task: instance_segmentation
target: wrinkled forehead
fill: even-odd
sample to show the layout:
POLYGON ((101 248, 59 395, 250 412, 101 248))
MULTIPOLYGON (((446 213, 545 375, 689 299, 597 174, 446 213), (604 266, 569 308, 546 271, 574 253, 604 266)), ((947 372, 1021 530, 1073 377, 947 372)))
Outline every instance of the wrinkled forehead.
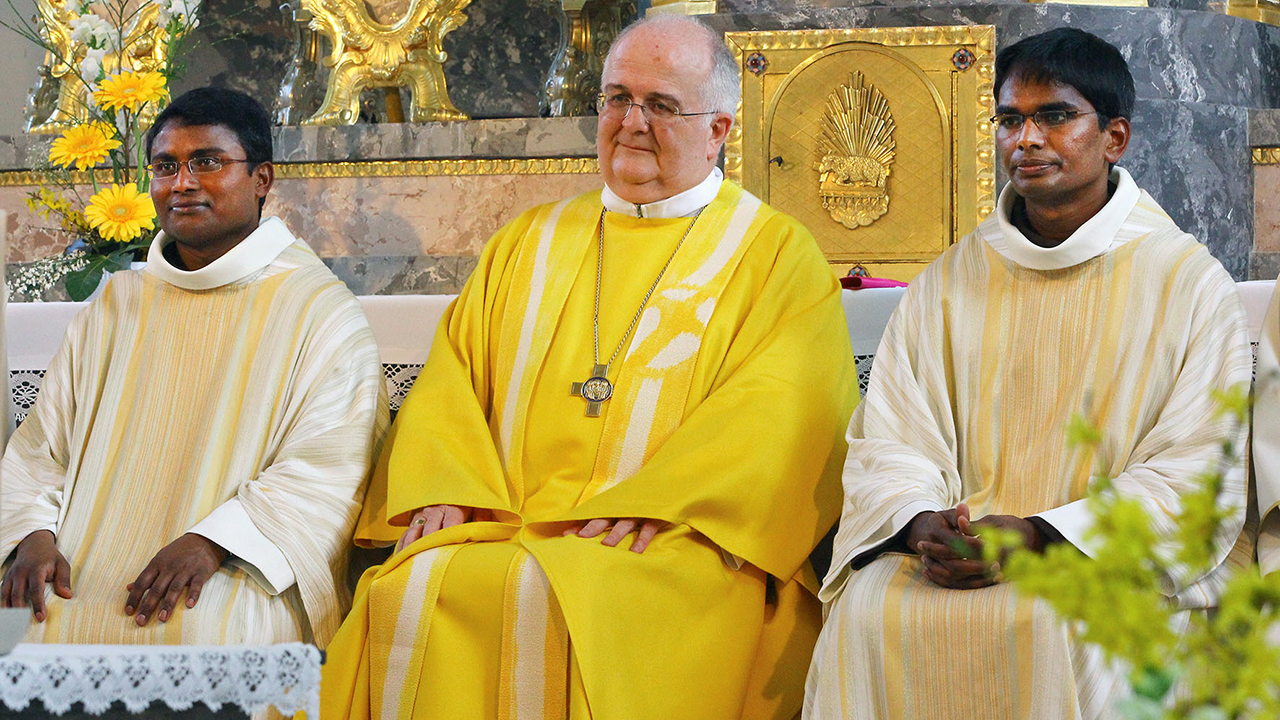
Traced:
POLYGON ((654 94, 689 100, 700 98, 703 94, 703 89, 709 81, 712 61, 704 39, 679 32, 657 33, 644 28, 625 37, 611 49, 607 57, 601 80, 602 88, 619 87, 627 89, 637 97, 654 94))

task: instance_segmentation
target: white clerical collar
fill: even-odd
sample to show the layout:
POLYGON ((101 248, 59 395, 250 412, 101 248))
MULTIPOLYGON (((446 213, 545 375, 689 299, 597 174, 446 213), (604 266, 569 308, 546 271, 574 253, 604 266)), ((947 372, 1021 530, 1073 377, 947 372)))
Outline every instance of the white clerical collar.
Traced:
POLYGON ((1019 197, 1010 182, 1002 190, 996 209, 997 229, 989 227, 982 235, 994 249, 1008 259, 1027 268, 1039 270, 1053 270, 1071 267, 1103 254, 1111 247, 1122 225, 1131 214, 1142 193, 1127 171, 1115 166, 1110 173, 1110 181, 1116 185, 1116 190, 1103 208, 1060 244, 1051 248, 1042 247, 1029 240, 1012 223, 1011 216, 1015 200, 1019 197))
POLYGON ((717 167, 713 167, 712 171, 704 181, 692 188, 665 199, 645 204, 635 204, 622 199, 606 185, 602 192, 602 200, 606 210, 635 217, 656 219, 684 217, 691 217, 699 210, 712 202, 718 195, 723 178, 723 172, 717 167))
POLYGON ((162 231, 157 234, 150 247, 147 260, 146 271, 173 285, 190 290, 207 290, 242 280, 260 271, 276 259, 283 250, 295 242, 295 238, 283 222, 277 217, 272 216, 261 220, 258 228, 233 248, 206 266, 194 271, 179 270, 164 257, 163 247, 173 242, 162 231))

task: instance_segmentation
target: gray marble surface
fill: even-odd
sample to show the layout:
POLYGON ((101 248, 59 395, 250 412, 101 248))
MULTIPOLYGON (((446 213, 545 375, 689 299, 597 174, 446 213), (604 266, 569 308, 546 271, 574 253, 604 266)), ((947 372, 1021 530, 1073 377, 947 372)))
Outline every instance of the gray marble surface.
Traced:
MULTIPOLYGON (((362 125, 333 127, 277 127, 274 131, 276 162, 309 162, 365 160, 453 158, 524 158, 595 157, 596 118, 531 118, 477 120, 443 123, 362 125)), ((47 156, 51 136, 0 136, 0 170, 28 169, 47 156)))
POLYGON ((457 294, 476 266, 478 258, 463 256, 361 256, 324 258, 325 262, 339 279, 343 281, 355 295, 457 294))
POLYGON ((1275 147, 1280 146, 1280 109, 1254 109, 1249 111, 1249 142, 1251 147, 1275 147))
POLYGON ((1134 137, 1121 164, 1129 170, 1138 184, 1155 198, 1181 228, 1205 244, 1237 281, 1247 279, 1254 234, 1254 198, 1251 154, 1248 145, 1248 111, 1242 108, 1206 103, 1188 103, 1166 100, 1145 100, 1138 105, 1133 119, 1134 137))
MULTIPOLYGON (((561 39, 556 0, 474 0, 465 11, 467 22, 444 38, 444 48, 448 55, 444 70, 450 97, 460 110, 476 118, 538 116, 539 93, 561 39)), ((280 0, 206 0, 201 26, 193 35, 194 48, 186 60, 187 72, 174 88, 179 91, 210 84, 243 90, 271 109, 283 79, 293 60, 294 29, 279 8, 280 0)))
POLYGON ((1055 27, 1070 26, 1093 32, 1116 45, 1130 63, 1139 98, 1165 99, 1253 107, 1280 107, 1280 72, 1276 72, 1280 43, 1280 28, 1216 13, 1194 12, 1171 8, 1121 8, 1035 3, 944 4, 926 5, 915 3, 910 5, 794 8, 765 12, 722 13, 707 18, 719 30, 746 30, 984 24, 996 25, 998 47, 1005 47, 1020 39, 1055 27))
POLYGON ((282 162, 354 160, 358 159, 594 157, 596 118, 531 118, 476 120, 444 123, 361 125, 338 127, 283 127, 276 130, 276 160, 282 162))
POLYGON ((1254 252, 1251 257, 1248 280, 1276 280, 1280 275, 1280 252, 1254 252))

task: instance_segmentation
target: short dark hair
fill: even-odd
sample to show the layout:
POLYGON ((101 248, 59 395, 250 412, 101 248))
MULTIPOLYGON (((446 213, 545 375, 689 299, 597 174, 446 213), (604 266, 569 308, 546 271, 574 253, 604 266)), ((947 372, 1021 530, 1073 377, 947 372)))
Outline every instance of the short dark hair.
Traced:
POLYGON ((250 172, 260 163, 273 161, 273 145, 270 117, 262 105, 245 93, 224 88, 202 87, 187 92, 175 99, 158 114, 146 137, 147 156, 150 160, 154 140, 161 130, 170 122, 179 126, 223 126, 235 133, 250 162, 247 167, 250 172))
POLYGON ((1114 118, 1130 118, 1133 112, 1135 97, 1134 81, 1126 61, 1117 48, 1095 35, 1073 28, 1059 28, 1025 38, 999 52, 996 57, 994 91, 997 99, 1005 81, 1014 75, 1035 83, 1055 82, 1072 87, 1093 105, 1098 114, 1099 126, 1103 128, 1114 118))

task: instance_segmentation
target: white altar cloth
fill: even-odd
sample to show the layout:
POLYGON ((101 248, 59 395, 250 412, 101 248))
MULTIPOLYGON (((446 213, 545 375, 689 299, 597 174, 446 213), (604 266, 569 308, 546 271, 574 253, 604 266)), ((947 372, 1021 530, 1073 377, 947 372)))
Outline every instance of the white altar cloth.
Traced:
POLYGON ((303 642, 264 646, 137 646, 20 644, 10 654, 0 657, 0 699, 10 710, 19 711, 38 699, 50 713, 63 714, 76 702, 82 702, 86 713, 100 714, 118 700, 132 713, 140 713, 157 701, 176 711, 188 710, 200 701, 215 711, 225 704, 235 705, 248 714, 273 706, 285 716, 305 711, 310 719, 319 718, 320 650, 303 642))

